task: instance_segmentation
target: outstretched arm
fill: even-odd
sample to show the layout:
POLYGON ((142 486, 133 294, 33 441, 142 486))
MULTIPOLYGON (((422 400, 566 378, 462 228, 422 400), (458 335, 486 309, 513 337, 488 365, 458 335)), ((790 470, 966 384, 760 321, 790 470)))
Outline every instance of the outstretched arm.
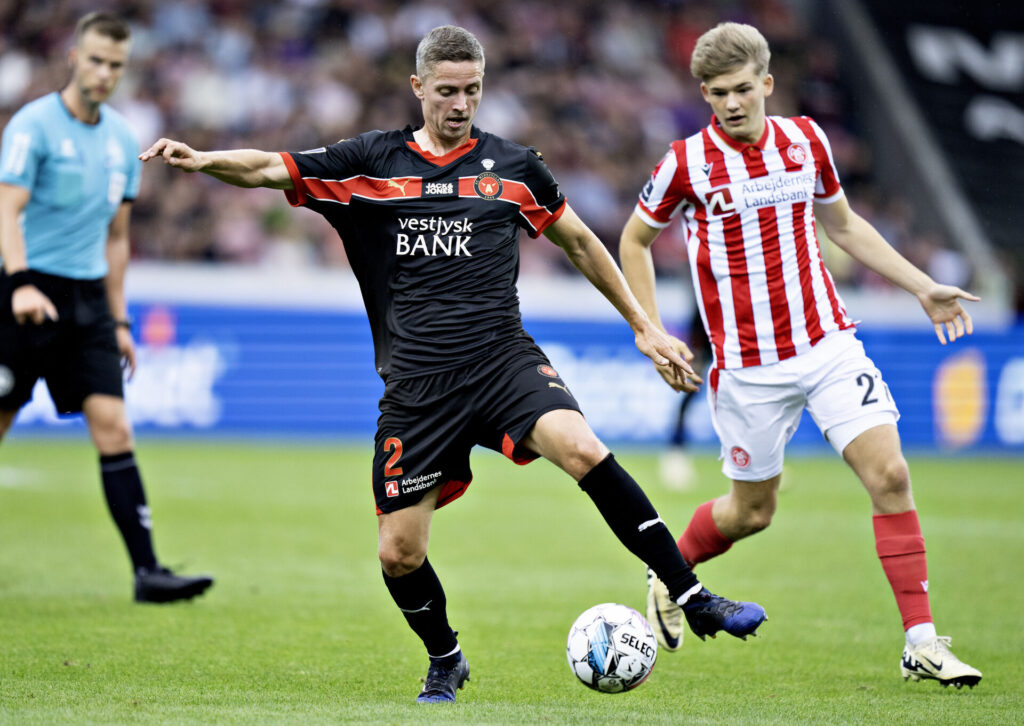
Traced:
POLYGON ((956 287, 937 283, 896 251, 877 231, 872 225, 853 211, 845 197, 831 204, 815 204, 815 216, 822 224, 830 239, 859 262, 884 277, 892 283, 915 295, 934 325, 937 338, 945 346, 948 333, 950 342, 974 331, 970 316, 961 304, 959 300, 979 301, 977 297, 956 287))
POLYGON ((616 308, 633 330, 637 347, 657 365, 670 367, 681 386, 687 377, 696 377, 691 367, 678 352, 672 338, 655 325, 631 292, 609 252, 595 235, 567 204, 562 215, 545 230, 544 234, 564 251, 571 261, 584 275, 616 308))
MULTIPOLYGON (((655 270, 650 247, 661 230, 648 225, 634 212, 628 220, 621 235, 619 252, 623 275, 630 289, 648 316, 662 331, 666 332, 657 307, 655 270)), ((669 367, 656 365, 657 370, 664 380, 676 391, 693 392, 703 380, 695 376, 679 381, 669 367)), ((669 336, 680 355, 689 363, 693 360, 693 354, 687 345, 673 336, 669 336)))
POLYGON ((159 157, 168 165, 190 173, 199 171, 232 185, 249 188, 262 187, 290 190, 294 187, 281 154, 251 149, 220 151, 197 151, 182 142, 161 138, 138 157, 144 162, 159 157))

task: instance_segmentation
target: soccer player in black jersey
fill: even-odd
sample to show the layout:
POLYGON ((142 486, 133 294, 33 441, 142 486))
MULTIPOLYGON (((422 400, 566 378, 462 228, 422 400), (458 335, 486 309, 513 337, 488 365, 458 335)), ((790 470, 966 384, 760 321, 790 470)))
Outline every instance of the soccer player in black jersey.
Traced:
POLYGON ((201 171, 236 186, 282 188, 291 203, 318 211, 337 229, 361 289, 373 334, 377 370, 385 382, 373 461, 373 486, 379 522, 379 555, 387 588, 413 630, 423 641, 431 662, 419 702, 452 701, 469 676, 469 666, 447 621, 444 591, 426 555, 433 511, 460 496, 472 480, 468 452, 479 443, 521 464, 543 455, 572 476, 591 498, 622 543, 658 573, 699 637, 723 630, 739 638, 753 633, 766 617, 760 605, 723 599, 702 587, 678 551, 671 534, 643 492, 591 430, 569 390, 521 324, 516 286, 521 227, 534 237, 543 232, 609 300, 632 327, 638 349, 660 365, 672 365, 682 385, 695 389, 699 378, 639 306, 606 248, 574 213, 536 151, 479 130, 472 123, 482 95, 485 56, 477 39, 465 29, 446 25, 433 30, 419 43, 411 86, 422 106, 423 126, 387 132, 373 131, 326 147, 291 154, 249 150, 199 152, 178 141, 161 139, 139 157, 144 161, 156 158, 187 172, 201 171))

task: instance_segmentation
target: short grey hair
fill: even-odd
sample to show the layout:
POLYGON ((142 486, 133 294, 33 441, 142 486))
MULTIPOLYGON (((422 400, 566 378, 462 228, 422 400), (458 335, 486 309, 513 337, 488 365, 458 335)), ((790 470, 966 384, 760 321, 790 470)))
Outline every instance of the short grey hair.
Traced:
POLYGON ((446 61, 457 62, 468 61, 479 62, 482 71, 485 63, 483 47, 474 35, 466 29, 456 26, 446 25, 434 28, 419 42, 416 52, 416 73, 421 79, 427 77, 438 63, 446 61))
POLYGON ((770 53, 767 41, 754 26, 724 21, 699 37, 691 57, 690 71, 693 76, 703 81, 738 70, 752 61, 757 76, 764 76, 768 71, 770 53))

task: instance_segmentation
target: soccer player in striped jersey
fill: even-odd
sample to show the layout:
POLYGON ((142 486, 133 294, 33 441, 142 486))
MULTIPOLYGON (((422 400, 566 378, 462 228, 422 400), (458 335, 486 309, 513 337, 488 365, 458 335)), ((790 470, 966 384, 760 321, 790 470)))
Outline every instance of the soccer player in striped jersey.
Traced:
MULTIPOLYGON (((859 477, 871 498, 877 552, 894 593, 906 633, 900 670, 905 678, 938 680, 944 685, 975 686, 982 674, 952 655, 949 638, 937 635, 930 611, 925 549, 896 425, 899 414, 881 374, 865 353, 821 255, 815 232, 816 219, 835 243, 861 263, 915 296, 931 320, 941 344, 972 332, 971 318, 959 301, 978 299, 961 289, 936 283, 895 251, 867 221, 852 211, 841 187, 826 134, 810 117, 766 117, 765 102, 773 89, 768 44, 758 30, 748 25, 723 22, 697 39, 690 67, 713 114, 709 125, 687 139, 676 141, 655 169, 622 233, 620 251, 624 277, 649 316, 660 325, 650 245, 675 216, 681 217, 700 312, 713 350, 708 396, 724 462, 723 473, 732 480, 730 493, 699 506, 677 545, 686 560, 694 566, 727 551, 734 542, 768 527, 776 507, 785 447, 806 407, 826 438, 859 477)), ((649 572, 648 615, 666 649, 677 649, 682 630, 678 616, 665 602, 663 585, 649 572)), ((695 382, 680 380, 658 365, 662 377, 676 390, 690 390, 695 382)))
POLYGON ((144 161, 157 158, 186 171, 200 171, 235 185, 284 189, 290 202, 323 214, 339 232, 364 297, 374 341, 377 370, 384 381, 372 473, 379 525, 379 555, 386 587, 410 626, 423 642, 430 661, 420 703, 451 702, 469 678, 469 666, 447 617, 445 592, 426 554, 434 510, 459 498, 471 482, 470 450, 478 444, 501 452, 519 464, 544 456, 573 477, 592 500, 623 544, 659 574, 673 603, 700 637, 722 631, 745 639, 766 619, 761 606, 713 596, 697 581, 647 497, 588 426, 571 392, 522 326, 516 289, 520 230, 548 236, 621 313, 634 330, 638 348, 678 379, 693 374, 668 336, 648 319, 604 246, 572 211, 537 151, 486 133, 472 125, 483 92, 484 52, 475 36, 460 27, 440 26, 420 40, 411 87, 423 110, 423 126, 387 132, 373 131, 321 148, 287 154, 248 150, 197 152, 181 142, 161 139, 140 156, 144 161))

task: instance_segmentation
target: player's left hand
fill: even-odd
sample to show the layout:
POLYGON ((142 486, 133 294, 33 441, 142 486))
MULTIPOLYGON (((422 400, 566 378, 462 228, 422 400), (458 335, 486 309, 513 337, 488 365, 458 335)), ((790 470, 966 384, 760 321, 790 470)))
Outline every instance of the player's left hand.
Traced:
POLYGON ((692 392, 697 390, 702 380, 693 369, 689 362, 694 356, 685 343, 650 324, 645 328, 636 332, 635 340, 638 349, 653 361, 659 373, 669 386, 678 392, 692 392))
POLYGON ((149 148, 141 153, 138 158, 144 162, 159 157, 170 166, 179 168, 190 173, 203 169, 202 154, 191 148, 185 143, 165 138, 161 138, 149 148))
POLYGON ((935 284, 925 292, 918 295, 919 301, 933 323, 936 335, 940 343, 945 346, 947 333, 950 342, 973 332, 973 324, 970 316, 960 303, 960 299, 978 302, 980 298, 953 286, 935 284))
POLYGON ((116 337, 118 350, 121 356, 123 368, 127 371, 127 376, 129 380, 133 377, 136 369, 136 363, 134 342, 132 338, 130 330, 126 327, 118 326, 116 330, 116 337))

